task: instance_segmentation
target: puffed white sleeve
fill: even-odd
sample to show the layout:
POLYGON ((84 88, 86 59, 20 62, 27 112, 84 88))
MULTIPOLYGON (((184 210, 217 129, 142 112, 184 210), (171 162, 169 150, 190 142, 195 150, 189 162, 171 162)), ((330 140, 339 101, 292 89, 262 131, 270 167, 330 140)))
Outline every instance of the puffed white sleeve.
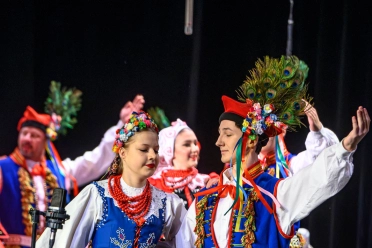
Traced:
POLYGON ((176 236, 179 231, 184 217, 186 213, 186 210, 184 206, 183 200, 175 194, 166 193, 167 195, 166 205, 165 218, 165 225, 163 229, 163 233, 165 241, 159 241, 156 247, 163 247, 161 248, 170 247, 183 247, 181 246, 176 246, 177 242, 177 238, 176 236))
POLYGON ((276 194, 277 200, 283 205, 285 209, 277 208, 275 213, 279 221, 280 227, 284 233, 289 234, 291 230, 291 226, 296 222, 308 216, 312 210, 337 193, 346 185, 352 176, 354 167, 353 162, 353 154, 355 151, 350 152, 345 149, 341 142, 323 150, 312 165, 307 166, 294 175, 278 182, 275 189, 274 194, 276 194))
POLYGON ((182 224, 176 238, 176 247, 190 248, 195 247, 194 243, 195 243, 197 237, 194 231, 196 224, 196 218, 195 199, 189 208, 182 222, 182 224))
POLYGON ((62 162, 64 166, 68 173, 75 177, 79 186, 90 182, 96 179, 105 173, 115 156, 115 153, 111 150, 115 139, 116 131, 124 125, 120 120, 117 125, 110 128, 106 132, 100 143, 94 150, 85 152, 82 156, 78 157, 74 160, 67 158, 62 162))
POLYGON ((318 155, 326 148, 338 143, 340 142, 336 134, 328 128, 322 127, 319 132, 310 131, 308 134, 305 142, 306 150, 300 153, 293 157, 290 161, 290 167, 292 174, 295 174, 302 169, 307 166, 313 163, 318 155))
MULTIPOLYGON (((102 200, 96 187, 92 184, 85 187, 65 208, 66 212, 70 217, 63 226, 63 229, 57 229, 54 247, 57 248, 85 247, 92 237, 95 225, 102 214, 102 200)), ((38 248, 42 248, 49 247, 50 232, 50 228, 47 228, 37 241, 36 246, 38 248)))

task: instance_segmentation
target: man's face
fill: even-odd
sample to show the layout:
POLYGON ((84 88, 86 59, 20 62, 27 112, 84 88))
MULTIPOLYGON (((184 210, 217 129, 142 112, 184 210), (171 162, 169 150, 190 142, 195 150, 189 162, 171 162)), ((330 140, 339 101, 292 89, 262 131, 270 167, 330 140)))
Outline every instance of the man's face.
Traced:
POLYGON ((46 137, 44 132, 37 128, 33 127, 24 127, 20 130, 18 138, 18 147, 22 155, 27 159, 29 159, 35 161, 40 161, 41 158, 45 151, 45 147, 46 137))
POLYGON ((219 136, 217 141, 216 142, 216 146, 220 147, 221 155, 221 161, 224 163, 229 163, 231 158, 232 158, 232 163, 235 164, 236 158, 236 150, 234 151, 235 146, 242 135, 242 131, 235 125, 235 122, 228 120, 223 120, 220 124, 218 131, 219 131, 219 136))

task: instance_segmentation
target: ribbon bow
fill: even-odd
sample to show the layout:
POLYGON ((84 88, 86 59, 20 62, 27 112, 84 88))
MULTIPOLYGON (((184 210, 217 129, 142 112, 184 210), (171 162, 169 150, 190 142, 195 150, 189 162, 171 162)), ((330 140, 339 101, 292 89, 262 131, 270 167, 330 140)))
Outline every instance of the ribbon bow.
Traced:
MULTIPOLYGON (((218 194, 217 198, 224 198, 228 196, 229 194, 232 199, 235 199, 236 193, 236 189, 235 185, 229 184, 222 184, 222 174, 224 173, 221 173, 220 180, 217 186, 195 194, 193 195, 196 197, 204 195, 208 195, 217 192, 218 194)), ((240 200, 239 198, 237 204, 234 205, 234 209, 239 209, 240 204, 240 200)))
POLYGON ((30 174, 33 176, 41 176, 45 178, 46 176, 46 174, 44 166, 43 166, 40 164, 36 164, 33 168, 30 174))

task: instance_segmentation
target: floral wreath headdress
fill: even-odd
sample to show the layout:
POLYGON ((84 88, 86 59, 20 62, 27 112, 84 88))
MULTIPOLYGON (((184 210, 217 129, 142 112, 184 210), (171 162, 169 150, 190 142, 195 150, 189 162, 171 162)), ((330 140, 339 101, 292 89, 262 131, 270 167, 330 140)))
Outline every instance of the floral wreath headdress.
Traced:
MULTIPOLYGON (((313 99, 307 95, 308 86, 304 83, 309 69, 306 64, 295 56, 283 56, 279 59, 271 58, 267 56, 262 60, 257 60, 255 69, 249 70, 250 74, 237 91, 239 100, 245 103, 244 109, 248 110, 242 124, 242 137, 238 142, 236 146, 237 153, 236 157, 237 175, 236 181, 237 185, 236 190, 236 196, 233 204, 231 208, 240 200, 247 197, 243 189, 243 180, 241 176, 241 164, 245 155, 245 145, 248 139, 255 140, 258 135, 266 134, 269 137, 276 137, 285 129, 291 131, 295 131, 298 126, 304 125, 299 118, 304 115, 306 106, 304 100, 309 102, 313 99)), ((258 187, 254 182, 252 178, 248 174, 248 180, 256 192, 261 201, 271 214, 272 209, 262 195, 258 187)), ((277 160, 282 166, 286 166, 284 156, 279 154, 277 160)), ((242 204, 239 210, 242 211, 242 204)))
POLYGON ((132 113, 129 119, 124 125, 124 126, 116 131, 116 135, 112 150, 116 153, 118 153, 121 147, 123 147, 130 137, 132 137, 135 133, 140 131, 144 129, 152 129, 158 133, 159 131, 157 126, 155 122, 148 113, 142 111, 138 113, 134 112, 132 113))

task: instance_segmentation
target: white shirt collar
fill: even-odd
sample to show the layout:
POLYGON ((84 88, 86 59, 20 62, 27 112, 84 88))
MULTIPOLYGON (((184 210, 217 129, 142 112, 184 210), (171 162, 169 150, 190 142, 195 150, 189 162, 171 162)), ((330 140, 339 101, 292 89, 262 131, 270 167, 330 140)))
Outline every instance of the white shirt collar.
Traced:
POLYGON ((132 187, 126 184, 122 177, 120 179, 121 186, 123 191, 126 195, 131 197, 139 195, 142 193, 146 185, 140 188, 138 188, 132 187))
POLYGON ((32 171, 33 167, 38 164, 40 164, 40 162, 38 162, 31 160, 26 160, 26 164, 29 171, 32 171))

